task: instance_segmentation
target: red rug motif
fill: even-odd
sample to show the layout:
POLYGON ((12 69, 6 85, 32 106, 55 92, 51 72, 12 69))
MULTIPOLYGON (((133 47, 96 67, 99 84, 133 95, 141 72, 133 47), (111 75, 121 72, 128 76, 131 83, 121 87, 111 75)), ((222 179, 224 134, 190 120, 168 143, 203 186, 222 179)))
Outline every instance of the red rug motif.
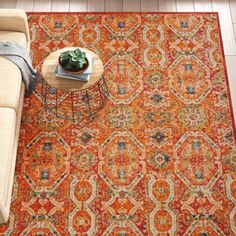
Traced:
POLYGON ((236 235, 236 156, 234 127, 230 97, 217 14, 89 14, 29 14, 29 22, 32 41, 31 47, 34 66, 39 69, 46 56, 57 49, 70 46, 85 47, 97 53, 101 58, 105 67, 104 75, 110 92, 106 105, 91 122, 83 126, 55 117, 43 109, 43 99, 40 92, 41 84, 37 85, 36 91, 29 97, 25 98, 19 144, 10 217, 9 223, 0 227, 0 231, 6 235, 117 235, 122 236, 145 235, 195 235, 199 236, 236 235))

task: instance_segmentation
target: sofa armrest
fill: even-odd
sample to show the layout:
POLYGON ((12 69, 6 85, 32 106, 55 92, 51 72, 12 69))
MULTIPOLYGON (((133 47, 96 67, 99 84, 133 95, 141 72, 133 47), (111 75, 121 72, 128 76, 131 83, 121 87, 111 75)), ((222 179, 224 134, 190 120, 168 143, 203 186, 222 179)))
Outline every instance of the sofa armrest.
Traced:
POLYGON ((6 223, 8 219, 9 215, 9 209, 7 212, 6 206, 5 208, 2 202, 0 202, 0 223, 3 224, 1 223, 6 223))
POLYGON ((28 46, 30 43, 30 38, 28 22, 26 14, 23 10, 17 9, 0 9, 0 30, 5 31, 10 31, 21 32, 25 33, 28 46))

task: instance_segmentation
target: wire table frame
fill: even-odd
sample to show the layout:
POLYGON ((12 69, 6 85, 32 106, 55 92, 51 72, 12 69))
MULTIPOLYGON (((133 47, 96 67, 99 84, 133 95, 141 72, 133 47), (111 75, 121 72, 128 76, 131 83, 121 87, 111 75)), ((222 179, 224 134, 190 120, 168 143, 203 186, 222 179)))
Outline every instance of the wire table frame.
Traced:
POLYGON ((41 94, 42 95, 45 109, 57 117, 75 122, 75 123, 93 119, 96 113, 102 109, 106 103, 107 97, 109 94, 108 88, 104 76, 101 77, 96 83, 85 89, 71 92, 58 89, 51 86, 44 80, 42 81, 41 94))

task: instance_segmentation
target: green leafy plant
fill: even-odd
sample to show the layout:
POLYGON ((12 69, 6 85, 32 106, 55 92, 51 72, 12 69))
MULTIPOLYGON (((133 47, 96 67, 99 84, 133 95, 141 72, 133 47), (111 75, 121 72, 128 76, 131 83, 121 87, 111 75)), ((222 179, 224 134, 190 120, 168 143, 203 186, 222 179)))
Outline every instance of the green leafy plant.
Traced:
POLYGON ((60 62, 62 65, 64 69, 69 70, 78 70, 82 68, 87 62, 86 57, 86 53, 81 51, 80 49, 77 49, 73 51, 66 51, 62 53, 61 52, 60 58, 60 62))

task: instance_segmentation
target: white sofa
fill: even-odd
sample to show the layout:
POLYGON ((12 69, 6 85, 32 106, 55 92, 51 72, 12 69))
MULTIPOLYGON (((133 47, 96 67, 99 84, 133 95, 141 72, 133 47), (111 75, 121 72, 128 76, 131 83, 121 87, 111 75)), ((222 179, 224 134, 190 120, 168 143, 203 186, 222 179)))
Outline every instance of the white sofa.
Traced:
MULTIPOLYGON (((0 223, 6 223, 9 217, 12 190, 14 175, 19 132, 21 120, 21 116, 24 94, 25 87, 22 81, 20 70, 17 66, 8 60, 0 56, 0 223)), ((29 53, 30 45, 30 38, 27 17, 24 11, 15 9, 0 9, 0 41, 9 42, 17 42, 25 47, 29 53)))

